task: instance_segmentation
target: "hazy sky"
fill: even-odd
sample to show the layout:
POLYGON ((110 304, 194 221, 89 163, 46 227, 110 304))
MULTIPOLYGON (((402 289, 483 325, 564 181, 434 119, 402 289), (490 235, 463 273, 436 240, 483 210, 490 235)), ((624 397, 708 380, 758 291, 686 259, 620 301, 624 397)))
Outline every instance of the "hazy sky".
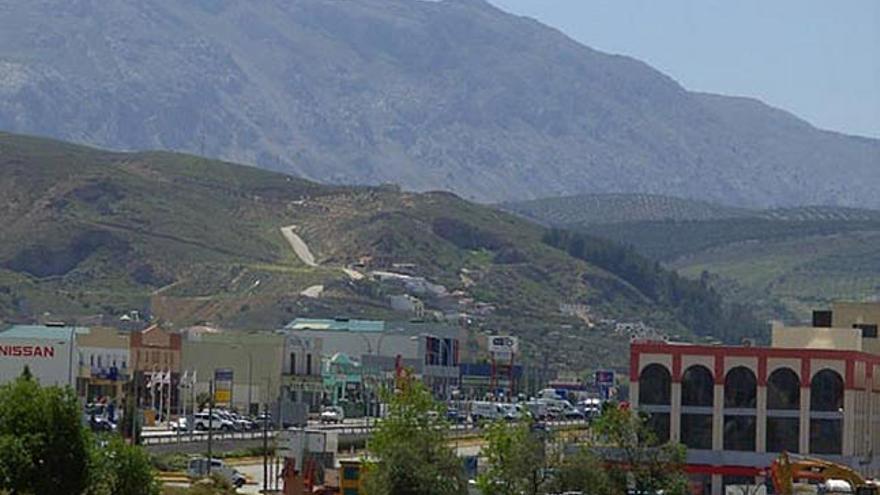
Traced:
POLYGON ((767 103, 790 111, 819 127, 848 133, 880 137, 880 0, 489 0, 510 13, 529 16, 559 29, 580 42, 606 52, 629 55, 642 60, 674 78, 688 89, 717 93, 757 97, 767 103))

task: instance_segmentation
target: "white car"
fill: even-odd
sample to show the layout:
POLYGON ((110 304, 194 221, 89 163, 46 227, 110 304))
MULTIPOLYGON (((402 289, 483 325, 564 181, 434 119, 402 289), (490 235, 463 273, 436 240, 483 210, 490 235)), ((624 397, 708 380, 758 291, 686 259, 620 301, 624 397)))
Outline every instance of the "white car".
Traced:
MULTIPOLYGON (((246 482, 246 478, 239 472, 233 468, 225 465, 220 459, 210 459, 212 475, 218 475, 226 479, 237 489, 242 487, 246 482)), ((190 478, 199 479, 206 477, 208 474, 208 458, 196 458, 190 460, 187 469, 187 474, 190 478)))
POLYGON ((236 428, 233 423, 227 419, 225 419, 215 411, 212 418, 207 412, 199 412, 194 417, 194 428, 197 430, 206 430, 210 429, 224 431, 232 431, 236 428))
POLYGON ((344 420, 344 412, 342 408, 338 406, 332 406, 324 408, 320 415, 320 422, 325 424, 330 423, 341 424, 344 420))

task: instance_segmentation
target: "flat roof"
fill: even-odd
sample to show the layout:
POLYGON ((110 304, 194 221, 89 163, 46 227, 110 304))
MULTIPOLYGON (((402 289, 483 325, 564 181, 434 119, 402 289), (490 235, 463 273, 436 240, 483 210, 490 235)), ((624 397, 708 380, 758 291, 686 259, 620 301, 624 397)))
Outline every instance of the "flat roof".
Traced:
POLYGON ((361 332, 383 332, 385 329, 385 322, 378 320, 337 319, 327 319, 297 318, 284 327, 288 330, 327 330, 338 331, 361 332))
POLYGON ((72 332, 79 334, 87 334, 90 332, 88 327, 61 326, 27 325, 14 325, 0 332, 0 338, 16 338, 39 339, 62 340, 69 340, 72 332))

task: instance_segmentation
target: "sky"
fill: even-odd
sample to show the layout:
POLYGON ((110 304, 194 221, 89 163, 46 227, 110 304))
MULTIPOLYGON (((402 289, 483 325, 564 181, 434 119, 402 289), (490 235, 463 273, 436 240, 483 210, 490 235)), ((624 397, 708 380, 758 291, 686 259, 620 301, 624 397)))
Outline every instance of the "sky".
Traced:
POLYGON ((723 94, 756 97, 769 104, 789 111, 818 127, 846 133, 880 138, 880 0, 488 0, 505 11, 534 18, 560 30, 577 41, 604 52, 627 55, 641 60, 672 77, 688 89, 723 94))

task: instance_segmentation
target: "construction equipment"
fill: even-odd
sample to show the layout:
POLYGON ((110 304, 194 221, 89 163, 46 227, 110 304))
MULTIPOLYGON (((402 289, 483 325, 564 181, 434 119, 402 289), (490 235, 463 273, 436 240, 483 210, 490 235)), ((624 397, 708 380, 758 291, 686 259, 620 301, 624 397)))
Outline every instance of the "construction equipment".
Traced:
POLYGON ((771 470, 772 481, 778 495, 792 495, 796 492, 795 485, 796 480, 803 479, 819 481, 830 485, 829 481, 842 480, 849 484, 854 495, 880 495, 880 491, 877 484, 865 480, 858 472, 847 466, 820 459, 797 455, 792 455, 784 452, 772 463, 771 470))

